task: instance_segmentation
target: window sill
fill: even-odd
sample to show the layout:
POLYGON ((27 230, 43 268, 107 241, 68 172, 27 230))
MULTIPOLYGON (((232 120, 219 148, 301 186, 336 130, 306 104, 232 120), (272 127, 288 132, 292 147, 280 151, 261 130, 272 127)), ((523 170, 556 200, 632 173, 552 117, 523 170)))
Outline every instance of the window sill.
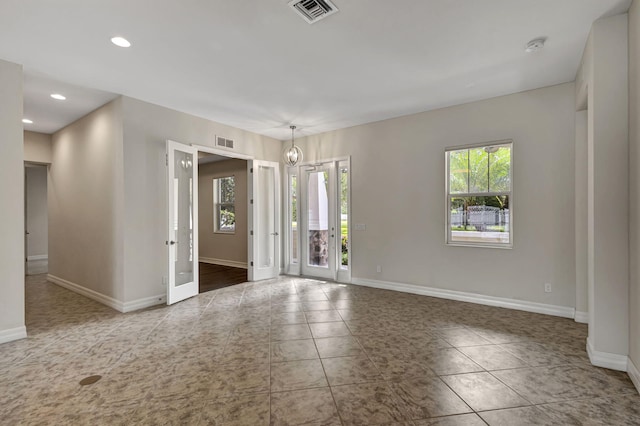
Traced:
POLYGON ((488 248, 497 249, 513 249, 513 244, 501 244, 481 243, 459 242, 451 242, 447 241, 446 244, 447 246, 460 247, 488 248))
POLYGON ((220 234, 229 235, 233 235, 237 232, 233 231, 214 231, 214 234, 220 234))

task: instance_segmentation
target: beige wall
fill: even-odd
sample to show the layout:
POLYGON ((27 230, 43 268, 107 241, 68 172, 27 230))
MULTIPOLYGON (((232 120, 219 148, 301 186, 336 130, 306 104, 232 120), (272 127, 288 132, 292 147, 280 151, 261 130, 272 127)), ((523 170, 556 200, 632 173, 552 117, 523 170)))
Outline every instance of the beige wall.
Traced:
POLYGON ((48 253, 48 230, 47 185, 47 166, 29 166, 25 168, 26 182, 26 229, 29 233, 27 236, 27 258, 35 256, 46 256, 48 253))
POLYGON ((22 117, 23 113, 23 85, 22 66, 0 60, 0 143, 2 155, 0 157, 0 227, 3 243, 0 247, 0 343, 25 337, 24 288, 24 158, 22 117))
POLYGON ((630 170, 630 268, 630 296, 629 307, 630 311, 629 348, 629 356, 636 369, 640 369, 640 222, 640 0, 634 0, 629 13, 629 104, 630 170))
POLYGON ((587 249, 588 215, 587 208, 588 204, 587 171, 588 155, 587 157, 588 143, 588 124, 587 109, 576 112, 575 166, 575 251, 576 273, 576 306, 577 318, 582 322, 587 322, 588 306, 588 258, 587 249))
POLYGON ((247 160, 241 160, 233 159, 204 164, 199 166, 199 255, 200 259, 219 260, 237 262, 246 266, 248 257, 247 248, 247 160), (231 234, 225 233, 214 233, 213 184, 213 178, 235 176, 235 214, 236 222, 235 233, 231 234))
POLYGON ((426 286, 570 307, 575 307, 574 208, 574 170, 575 116, 574 83, 560 85, 354 127, 296 140, 304 151, 305 159, 311 161, 348 155, 352 157, 352 223, 366 224, 366 231, 352 231, 353 277, 426 286), (514 248, 510 250, 446 246, 445 241, 445 169, 444 152, 446 147, 513 138, 514 166, 513 170, 514 248), (553 283, 553 293, 544 293, 545 282, 553 283), (382 273, 376 273, 376 265, 381 265, 382 273))
POLYGON ((598 365, 621 369, 625 368, 628 351, 629 318, 628 313, 629 283, 629 172, 628 111, 628 85, 627 14, 597 20, 593 24, 583 59, 581 72, 588 96, 587 155, 587 261, 589 320, 589 349, 592 362, 598 365))
POLYGON ((51 163, 52 153, 51 146, 52 148, 52 135, 28 131, 24 131, 24 161, 36 163, 48 164, 51 163))
POLYGON ((166 287, 163 283, 167 267, 166 237, 167 233, 166 176, 165 155, 167 138, 178 142, 214 147, 214 136, 218 135, 236 140, 234 151, 262 160, 278 161, 281 153, 281 142, 270 138, 127 97, 123 97, 124 137, 124 197, 125 209, 124 222, 125 284, 125 301, 129 302, 166 294, 166 287))
POLYGON ((49 274, 117 300, 123 300, 122 199, 122 150, 121 99, 116 99, 54 134, 52 140, 52 163, 50 167, 49 194, 49 274))

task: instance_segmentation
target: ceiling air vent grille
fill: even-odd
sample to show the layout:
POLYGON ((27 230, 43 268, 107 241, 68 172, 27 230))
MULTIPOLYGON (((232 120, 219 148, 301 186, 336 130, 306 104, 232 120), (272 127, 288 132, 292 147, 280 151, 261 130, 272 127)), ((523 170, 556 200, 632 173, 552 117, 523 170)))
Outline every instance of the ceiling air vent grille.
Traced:
POLYGON ((216 145, 219 147, 229 148, 233 149, 234 147, 234 142, 232 139, 228 139, 220 136, 216 136, 216 145))
POLYGON ((328 0, 294 0, 288 3, 293 9, 309 23, 312 24, 328 16, 337 12, 338 10, 336 6, 328 0))

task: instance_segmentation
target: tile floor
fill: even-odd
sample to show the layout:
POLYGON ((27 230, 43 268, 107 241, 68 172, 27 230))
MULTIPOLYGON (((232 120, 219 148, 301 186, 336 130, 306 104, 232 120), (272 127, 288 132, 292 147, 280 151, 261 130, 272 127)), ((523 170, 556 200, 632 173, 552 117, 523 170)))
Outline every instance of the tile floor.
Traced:
POLYGON ((123 424, 304 425, 640 425, 640 397, 626 374, 592 367, 585 352, 586 327, 566 319, 374 289, 286 277, 273 281, 243 284, 210 292, 170 307, 164 306, 123 315, 93 301, 46 282, 44 274, 27 278, 27 313, 28 339, 0 345, 0 424, 113 425, 123 424), (80 387, 79 380, 94 373, 104 376, 98 383, 80 387))

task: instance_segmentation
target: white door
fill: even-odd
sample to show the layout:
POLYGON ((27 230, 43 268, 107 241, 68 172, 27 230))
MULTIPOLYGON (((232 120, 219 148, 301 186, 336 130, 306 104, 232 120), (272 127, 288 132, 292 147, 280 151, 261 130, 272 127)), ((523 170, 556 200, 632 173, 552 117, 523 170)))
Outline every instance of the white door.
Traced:
POLYGON ((289 271, 299 270, 302 275, 328 279, 349 283, 351 279, 350 269, 349 200, 349 159, 346 159, 308 166, 301 166, 299 170, 299 180, 296 170, 289 170, 289 206, 288 233, 289 271), (298 194, 300 198, 298 205, 298 194))
POLYGON ((250 206, 249 213, 249 244, 251 256, 248 269, 248 280, 255 281, 274 278, 279 275, 280 267, 280 198, 279 163, 254 160, 248 162, 249 174, 249 199, 250 206))
POLYGON ((168 189, 168 236, 167 240, 168 250, 168 275, 167 304, 175 303, 198 294, 198 236, 197 232, 198 210, 197 196, 198 192, 197 151, 194 147, 172 141, 167 141, 168 189))
POLYGON ((335 250, 336 222, 333 214, 335 210, 333 185, 329 184, 334 181, 332 169, 328 164, 302 168, 303 202, 304 209, 302 217, 302 241, 301 245, 303 257, 301 272, 305 275, 330 279, 335 279, 336 261, 335 250))

